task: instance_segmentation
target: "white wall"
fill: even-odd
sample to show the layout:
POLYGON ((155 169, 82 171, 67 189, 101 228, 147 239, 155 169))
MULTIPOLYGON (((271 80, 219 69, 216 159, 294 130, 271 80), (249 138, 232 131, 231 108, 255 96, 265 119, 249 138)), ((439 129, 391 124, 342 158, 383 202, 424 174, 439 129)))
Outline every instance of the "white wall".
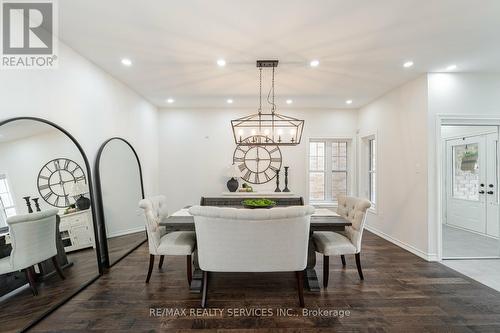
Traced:
MULTIPOLYGON (((221 110, 197 109, 192 110, 168 108, 160 111, 159 123, 160 149, 160 192, 166 195, 169 202, 169 211, 174 211, 187 205, 198 204, 201 196, 219 196, 223 191, 227 191, 226 185, 227 179, 224 175, 225 169, 232 164, 232 156, 236 146, 233 140, 230 120, 242 116, 255 113, 255 110, 229 108, 221 110)), ((290 166, 289 181, 289 187, 295 193, 306 198, 306 163, 307 143, 309 137, 355 137, 357 114, 356 110, 281 110, 281 113, 305 119, 305 128, 300 146, 282 148, 283 166, 290 166)), ((255 186, 255 190, 274 190, 276 186, 274 180, 264 185, 255 186)), ((280 180, 283 187, 283 173, 280 180)))
POLYGON ((429 195, 428 199, 429 243, 429 252, 435 254, 438 249, 438 241, 437 236, 439 212, 438 207, 438 186, 437 182, 438 166, 436 155, 436 147, 439 142, 437 135, 436 126, 437 115, 449 115, 500 118, 500 74, 486 73, 437 73, 428 75, 428 103, 429 109, 427 122, 428 126, 428 189, 429 195))
POLYGON ((143 98, 75 52, 60 42, 59 49, 59 68, 50 70, 3 70, 0 74, 0 120, 22 116, 33 116, 47 119, 65 128, 79 141, 93 165, 100 144, 112 136, 120 136, 125 138, 135 146, 143 164, 146 193, 153 194, 158 193, 158 152, 157 129, 157 109, 143 98))
POLYGON ((423 257, 427 257, 428 252, 427 207, 427 105, 427 76, 422 76, 395 89, 359 110, 358 124, 360 137, 373 134, 377 134, 377 153, 378 157, 377 166, 378 199, 376 213, 369 213, 367 224, 369 229, 405 248, 423 257))
MULTIPOLYGON (((54 208, 46 203, 41 197, 38 191, 37 184, 38 173, 43 166, 52 159, 61 158, 69 158, 81 166, 86 175, 86 172, 83 160, 79 151, 70 139, 66 135, 55 129, 53 129, 48 132, 41 134, 9 142, 0 143, 0 173, 4 173, 7 175, 11 192, 12 192, 17 214, 28 214, 27 207, 23 198, 25 196, 38 197, 41 209, 54 208)), ((33 210, 35 210, 34 204, 32 203, 33 210)))

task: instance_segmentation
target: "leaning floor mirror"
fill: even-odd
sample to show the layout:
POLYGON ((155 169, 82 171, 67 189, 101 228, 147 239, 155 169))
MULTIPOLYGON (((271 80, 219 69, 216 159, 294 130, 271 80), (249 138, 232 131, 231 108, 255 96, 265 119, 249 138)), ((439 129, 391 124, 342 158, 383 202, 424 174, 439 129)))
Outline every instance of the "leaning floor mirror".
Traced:
POLYGON ((101 274, 94 207, 91 201, 92 189, 90 166, 83 150, 74 137, 61 127, 42 119, 32 118, 17 118, 0 121, 0 332, 24 331, 96 279, 101 274))
POLYGON ((144 192, 141 167, 140 161, 136 152, 132 145, 122 138, 111 138, 102 145, 97 156, 95 168, 97 187, 97 198, 99 202, 99 214, 104 227, 101 232, 106 236, 107 243, 104 250, 105 264, 110 267, 147 240, 144 218, 138 208, 139 201, 144 198, 144 192))

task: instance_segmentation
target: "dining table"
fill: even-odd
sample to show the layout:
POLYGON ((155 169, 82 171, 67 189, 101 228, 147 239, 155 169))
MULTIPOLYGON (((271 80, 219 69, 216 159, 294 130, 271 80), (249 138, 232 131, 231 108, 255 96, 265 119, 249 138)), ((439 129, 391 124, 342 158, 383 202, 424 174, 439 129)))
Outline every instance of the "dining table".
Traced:
MULTIPOLYGON (((316 262, 316 253, 314 243, 312 236, 315 231, 344 231, 345 226, 351 226, 350 222, 330 209, 324 208, 318 208, 311 217, 310 226, 307 264, 305 270, 305 282, 304 287, 313 292, 320 292, 320 287, 317 275, 315 270, 316 262)), ((165 218, 158 224, 166 228, 166 232, 179 231, 195 231, 194 217, 189 214, 189 205, 165 218)), ((190 292, 195 293, 200 293, 202 288, 203 273, 199 266, 198 261, 197 250, 193 254, 193 270, 192 281, 190 287, 190 292)))

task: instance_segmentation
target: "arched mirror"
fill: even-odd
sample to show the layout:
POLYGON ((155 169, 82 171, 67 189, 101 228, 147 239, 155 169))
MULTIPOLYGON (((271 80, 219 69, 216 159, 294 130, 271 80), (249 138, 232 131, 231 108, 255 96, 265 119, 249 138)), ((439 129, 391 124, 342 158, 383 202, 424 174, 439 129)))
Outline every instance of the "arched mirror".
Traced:
POLYGON ((84 152, 76 140, 64 129, 43 119, 31 118, 15 118, 0 122, 0 331, 19 331, 32 325, 98 277, 101 271, 96 222, 92 197, 92 182, 89 164, 84 152))
POLYGON ((144 242, 146 238, 144 219, 138 208, 138 202, 144 198, 144 194, 141 165, 137 154, 132 145, 122 138, 111 138, 102 145, 99 151, 95 166, 99 206, 99 214, 104 226, 103 234, 107 240, 104 256, 108 267, 113 265, 144 242))

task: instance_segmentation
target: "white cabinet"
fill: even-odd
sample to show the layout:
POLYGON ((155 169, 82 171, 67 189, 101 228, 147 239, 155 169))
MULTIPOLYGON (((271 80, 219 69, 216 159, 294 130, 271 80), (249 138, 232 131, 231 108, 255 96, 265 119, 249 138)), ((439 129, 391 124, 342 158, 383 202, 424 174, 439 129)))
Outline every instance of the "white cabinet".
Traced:
POLYGON ((63 244, 66 252, 77 250, 90 247, 95 247, 93 225, 91 211, 90 210, 80 211, 73 213, 64 215, 60 215, 60 219, 61 219, 59 228, 63 244))

